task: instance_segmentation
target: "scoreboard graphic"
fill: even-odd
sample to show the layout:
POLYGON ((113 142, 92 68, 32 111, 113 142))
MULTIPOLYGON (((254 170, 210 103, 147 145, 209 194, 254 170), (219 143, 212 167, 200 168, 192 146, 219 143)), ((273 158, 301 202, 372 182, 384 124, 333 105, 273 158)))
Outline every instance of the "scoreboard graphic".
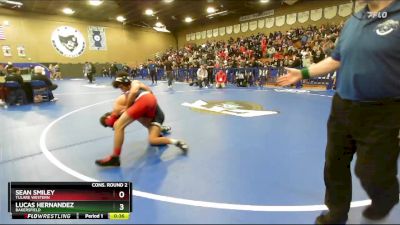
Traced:
POLYGON ((8 211, 11 215, 13 219, 104 219, 127 220, 132 212, 132 182, 8 182, 8 211))

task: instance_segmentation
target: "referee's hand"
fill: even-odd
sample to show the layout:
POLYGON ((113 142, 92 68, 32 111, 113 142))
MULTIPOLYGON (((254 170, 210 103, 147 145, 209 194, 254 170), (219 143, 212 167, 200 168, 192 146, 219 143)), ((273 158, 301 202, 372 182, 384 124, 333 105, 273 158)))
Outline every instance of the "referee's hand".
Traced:
POLYGON ((279 86, 285 86, 296 83, 297 82, 302 79, 301 71, 297 69, 289 68, 285 68, 286 72, 283 76, 278 77, 277 82, 276 84, 279 86))

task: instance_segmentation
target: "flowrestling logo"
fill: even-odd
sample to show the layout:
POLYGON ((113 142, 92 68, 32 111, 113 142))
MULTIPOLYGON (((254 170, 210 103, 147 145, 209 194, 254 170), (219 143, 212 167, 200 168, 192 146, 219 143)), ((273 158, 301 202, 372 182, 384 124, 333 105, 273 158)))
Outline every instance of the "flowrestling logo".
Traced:
POLYGON ((66 57, 74 58, 79 56, 84 52, 86 45, 85 41, 82 34, 76 29, 72 27, 66 26, 62 26, 53 31, 51 39, 52 39, 52 43, 55 49, 62 55, 66 57))
POLYGON ((252 117, 270 115, 278 114, 278 111, 270 111, 264 110, 262 106, 258 104, 249 102, 239 101, 211 101, 207 102, 202 100, 198 100, 192 103, 182 103, 183 106, 189 107, 195 111, 208 113, 215 114, 230 115, 242 117, 252 117))
POLYGON ((376 33, 381 36, 382 36, 386 35, 399 28, 399 21, 396 21, 392 19, 390 19, 378 25, 377 24, 376 33))

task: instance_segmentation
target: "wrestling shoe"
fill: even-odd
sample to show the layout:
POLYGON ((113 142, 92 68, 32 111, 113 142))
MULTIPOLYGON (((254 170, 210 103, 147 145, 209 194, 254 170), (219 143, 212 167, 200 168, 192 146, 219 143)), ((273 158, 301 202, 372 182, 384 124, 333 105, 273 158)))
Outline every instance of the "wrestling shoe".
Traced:
POLYGON ((182 151, 185 156, 187 154, 189 149, 188 150, 188 146, 185 142, 181 141, 178 141, 176 144, 176 146, 180 148, 182 151))
POLYGON ((370 220, 380 220, 386 217, 390 212, 394 205, 383 207, 375 205, 371 205, 367 207, 362 213, 364 217, 370 220))
POLYGON ((323 225, 330 224, 346 224, 347 218, 348 220, 347 215, 343 216, 337 216, 333 215, 329 212, 324 212, 316 218, 315 224, 319 224, 323 225))
POLYGON ((95 162, 96 165, 103 167, 113 166, 118 167, 120 166, 120 161, 119 156, 107 156, 106 158, 97 160, 95 162))

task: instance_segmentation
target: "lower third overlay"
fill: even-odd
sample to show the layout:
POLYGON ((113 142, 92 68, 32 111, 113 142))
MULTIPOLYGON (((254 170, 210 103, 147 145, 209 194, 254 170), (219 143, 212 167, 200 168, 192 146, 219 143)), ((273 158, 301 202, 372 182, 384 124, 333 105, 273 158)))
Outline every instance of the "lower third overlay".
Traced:
POLYGON ((99 219, 122 220, 128 220, 132 210, 132 182, 8 182, 8 209, 13 219, 99 219))

